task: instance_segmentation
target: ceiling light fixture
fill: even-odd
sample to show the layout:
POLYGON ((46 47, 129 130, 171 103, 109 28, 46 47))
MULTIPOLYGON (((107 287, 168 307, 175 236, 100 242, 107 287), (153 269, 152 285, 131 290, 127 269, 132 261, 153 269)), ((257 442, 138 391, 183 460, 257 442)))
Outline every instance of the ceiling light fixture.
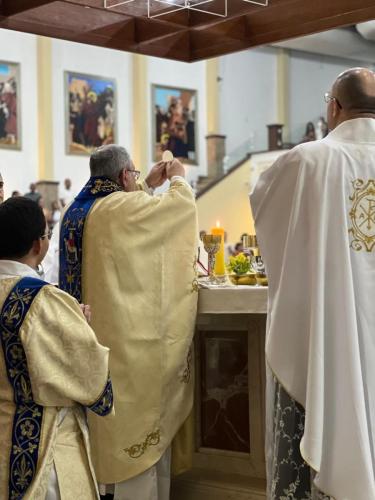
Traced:
POLYGON ((220 0, 221 10, 215 12, 205 9, 205 5, 208 7, 220 3, 215 0, 148 0, 148 16, 150 19, 159 17, 176 12, 183 10, 193 11, 205 13, 220 17, 227 17, 228 13, 228 8, 227 6, 228 0, 220 0), (157 12, 157 10, 152 8, 155 3, 169 6, 171 8, 167 10, 163 10, 162 12, 157 12))
POLYGON ((110 9, 116 7, 136 1, 134 0, 104 0, 104 8, 106 9, 110 9))
MULTIPOLYGON (((224 18, 228 16, 228 0, 147 0, 147 14, 149 19, 157 18, 163 16, 183 10, 194 11, 208 14, 224 18), (216 8, 216 11, 211 10, 210 7, 216 8)), ((104 8, 109 9, 130 3, 137 0, 104 0, 104 8)), ((241 0, 244 2, 267 7, 269 0, 241 0)))

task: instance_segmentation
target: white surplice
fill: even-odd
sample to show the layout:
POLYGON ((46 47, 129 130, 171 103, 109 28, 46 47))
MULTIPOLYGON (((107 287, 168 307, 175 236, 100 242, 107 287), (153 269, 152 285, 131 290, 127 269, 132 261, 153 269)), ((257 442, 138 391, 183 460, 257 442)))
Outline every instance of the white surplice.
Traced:
POLYGON ((375 119, 361 118, 343 122, 323 140, 300 145, 278 159, 274 165, 262 174, 251 196, 251 201, 258 239, 269 277, 269 295, 266 356, 269 367, 288 393, 306 408, 306 417, 304 434, 300 447, 303 458, 317 473, 315 483, 320 490, 338 500, 375 500, 374 464, 375 424, 375 119))
POLYGON ((52 237, 50 241, 48 251, 42 263, 42 267, 44 272, 45 279, 50 283, 57 284, 59 280, 59 246, 60 226, 60 222, 57 222, 53 228, 52 237))
POLYGON ((111 494, 115 495, 113 500, 169 500, 170 496, 171 464, 171 447, 169 447, 157 463, 142 473, 132 478, 116 484, 108 485, 99 485, 99 490, 101 495, 111 494))

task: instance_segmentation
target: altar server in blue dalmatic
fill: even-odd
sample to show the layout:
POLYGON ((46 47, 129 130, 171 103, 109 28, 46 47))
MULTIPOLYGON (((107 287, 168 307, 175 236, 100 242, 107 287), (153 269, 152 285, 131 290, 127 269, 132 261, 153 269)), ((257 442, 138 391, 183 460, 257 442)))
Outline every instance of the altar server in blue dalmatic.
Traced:
POLYGON ((5 500, 97 500, 98 492, 89 453, 89 445, 84 407, 103 417, 112 414, 112 391, 108 373, 109 349, 99 344, 77 301, 64 292, 41 280, 36 270, 47 252, 50 234, 41 208, 31 200, 22 197, 9 199, 0 206, 0 334, 2 354, 0 360, 0 499, 5 500))

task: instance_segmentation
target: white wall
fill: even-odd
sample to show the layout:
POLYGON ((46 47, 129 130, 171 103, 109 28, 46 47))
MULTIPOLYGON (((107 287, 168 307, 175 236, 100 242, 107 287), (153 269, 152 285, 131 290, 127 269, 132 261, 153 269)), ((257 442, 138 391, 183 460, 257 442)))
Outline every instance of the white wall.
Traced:
POLYGON ((200 62, 191 64, 150 57, 148 60, 148 90, 146 98, 148 103, 147 107, 150 111, 148 118, 148 152, 149 164, 152 165, 152 119, 151 88, 151 84, 167 85, 197 90, 198 108, 197 120, 198 156, 198 166, 187 165, 187 178, 189 181, 194 180, 200 175, 205 175, 206 171, 207 156, 206 147, 207 122, 206 99, 206 62, 200 62))
POLYGON ((55 179, 62 182, 65 177, 71 178, 74 190, 79 190, 89 177, 89 156, 66 154, 65 131, 65 105, 64 82, 64 71, 71 71, 112 78, 116 80, 118 97, 117 106, 117 142, 130 150, 132 142, 132 89, 131 54, 108 49, 58 40, 53 40, 52 50, 53 90, 54 99, 53 106, 54 167, 55 179))
POLYGON ((5 195, 9 196, 14 189, 23 192, 27 192, 30 181, 37 180, 38 170, 37 102, 36 57, 36 36, 0 29, 0 60, 20 63, 21 126, 22 150, 16 150, 0 148, 0 171, 3 176, 5 184, 5 195))
POLYGON ((220 92, 220 133, 226 135, 226 150, 229 155, 252 136, 254 145, 253 150, 259 151, 268 149, 268 136, 267 125, 277 122, 277 50, 272 48, 259 48, 228 55, 220 58, 220 68, 219 72, 221 80, 219 88, 220 92))
POLYGON ((297 143, 301 141, 304 135, 307 122, 312 121, 315 125, 320 116, 326 116, 326 105, 324 101, 324 93, 330 90, 337 76, 343 71, 352 67, 359 66, 365 66, 365 63, 348 59, 313 54, 299 51, 291 51, 290 56, 290 94, 289 98, 290 106, 290 116, 291 142, 297 143))
MULTIPOLYGON (((219 132, 227 136, 227 153, 231 153, 253 135, 254 151, 267 150, 267 124, 277 121, 277 48, 261 48, 241 52, 220 58, 219 71, 221 80, 218 84, 220 97, 220 128, 219 132)), ((118 142, 131 150, 133 132, 132 113, 132 54, 58 40, 52 40, 53 134, 55 180, 61 181, 66 177, 72 177, 74 188, 79 189, 89 175, 88 156, 67 155, 65 149, 65 118, 64 71, 67 70, 116 78, 118 94, 118 142)), ((30 182, 38 179, 37 92, 37 45, 35 36, 6 30, 0 30, 0 60, 19 62, 21 66, 21 94, 22 150, 0 149, 0 168, 5 180, 7 194, 16 189, 25 192, 30 182)), ((347 59, 290 51, 290 114, 291 140, 298 143, 303 136, 306 123, 311 120, 316 122, 320 115, 325 113, 324 92, 329 89, 333 81, 340 72, 359 63, 347 59)), ((143 143, 148 155, 148 165, 152 166, 152 119, 151 86, 157 84, 196 89, 198 93, 198 166, 188 166, 188 179, 192 180, 206 173, 207 154, 206 149, 207 120, 206 99, 206 62, 189 64, 155 58, 148 58, 146 102, 149 111, 146 119, 149 128, 143 143)))

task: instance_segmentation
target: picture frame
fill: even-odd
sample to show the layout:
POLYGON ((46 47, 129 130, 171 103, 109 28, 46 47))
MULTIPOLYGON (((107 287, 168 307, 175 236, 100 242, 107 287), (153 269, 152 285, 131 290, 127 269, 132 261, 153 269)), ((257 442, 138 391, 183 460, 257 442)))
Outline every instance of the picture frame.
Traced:
POLYGON ((197 90, 179 87, 152 84, 151 90, 152 94, 152 156, 154 161, 160 161, 164 150, 170 150, 176 158, 180 159, 184 163, 192 165, 197 165, 199 160, 198 155, 198 128, 197 124, 198 108, 198 94, 197 90))
POLYGON ((65 98, 65 119, 66 155, 89 155, 96 149, 102 145, 116 143, 118 135, 117 128, 117 85, 115 79, 88 74, 69 71, 64 71, 65 84, 64 88, 65 98))
POLYGON ((21 110, 21 74, 20 63, 0 60, 0 148, 8 149, 21 150, 22 148, 21 110))

